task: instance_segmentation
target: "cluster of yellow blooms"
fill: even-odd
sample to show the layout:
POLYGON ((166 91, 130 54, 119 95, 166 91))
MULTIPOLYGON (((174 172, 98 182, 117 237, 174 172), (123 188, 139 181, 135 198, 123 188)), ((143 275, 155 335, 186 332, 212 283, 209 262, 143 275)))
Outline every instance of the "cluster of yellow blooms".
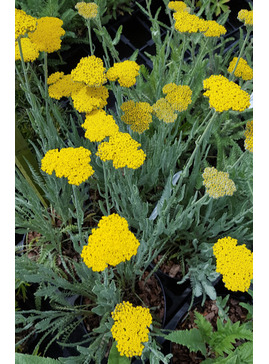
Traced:
POLYGON ((78 82, 82 82, 89 86, 93 86, 97 87, 103 85, 106 81, 105 70, 102 59, 92 55, 93 56, 84 57, 80 60, 76 67, 71 71, 71 76, 72 80, 78 82))
POLYGON ((92 3, 78 2, 75 6, 75 7, 78 11, 79 15, 86 19, 92 19, 96 17, 98 13, 98 5, 94 3, 92 3))
MULTIPOLYGON (((253 71, 251 67, 250 67, 245 59, 241 58, 240 58, 236 68, 234 74, 236 77, 240 77, 244 80, 251 80, 253 77, 253 71)), ((231 61, 229 65, 228 72, 231 73, 234 71, 235 66, 238 59, 238 57, 234 57, 232 61, 231 61)))
POLYGON ((245 91, 240 88, 240 86, 221 75, 211 75, 208 79, 204 80, 203 85, 207 91, 203 94, 209 98, 210 107, 215 108, 216 111, 221 112, 231 109, 235 111, 243 111, 250 106, 250 95, 245 91))
POLYGON ((105 137, 109 137, 118 132, 119 130, 118 126, 115 121, 112 115, 107 115, 104 110, 95 110, 90 113, 86 115, 85 122, 81 126, 86 129, 85 137, 89 139, 90 141, 94 142, 98 142, 102 141, 105 137))
POLYGON ((177 115, 178 114, 174 113, 174 108, 172 108, 171 104, 164 98, 160 98, 153 106, 153 113, 157 116, 159 120, 162 120, 166 123, 171 123, 175 121, 177 117, 177 115))
MULTIPOLYGON (((21 43, 23 58, 25 62, 32 62, 38 58, 39 54, 39 50, 36 44, 32 42, 29 38, 22 38, 20 39, 21 43)), ((18 41, 15 41, 15 60, 21 60, 21 58, 19 48, 18 41)))
POLYGON ((192 101, 191 98, 192 92, 189 86, 185 85, 177 85, 174 83, 170 83, 166 85, 165 85, 162 90, 165 95, 166 93, 166 95, 165 99, 169 102, 171 106, 175 111, 179 111, 181 112, 187 110, 188 106, 192 101))
POLYGON ((136 79, 137 75, 138 77, 140 66, 134 61, 127 60, 119 63, 114 63, 114 65, 107 71, 106 75, 107 79, 111 81, 116 81, 117 79, 121 87, 130 87, 136 84, 136 79))
POLYGON ((244 25, 248 25, 252 26, 253 24, 253 10, 249 11, 245 9, 243 9, 239 11, 238 15, 238 19, 243 22, 244 20, 244 25))
POLYGON ((113 337, 117 342, 117 348, 121 355, 124 355, 128 357, 137 356, 141 356, 143 351, 144 347, 143 343, 148 342, 149 327, 152 323, 152 317, 148 308, 143 307, 139 306, 135 307, 129 302, 122 301, 124 302, 117 305, 112 313, 112 317, 114 321, 111 331, 113 337))
POLYGON ((116 169, 125 167, 126 166, 129 168, 136 169, 140 167, 144 162, 146 155, 142 149, 137 149, 142 145, 130 137, 130 134, 126 133, 119 132, 114 134, 110 137, 108 142, 102 142, 99 146, 96 155, 100 157, 100 159, 104 161, 111 160, 113 161, 113 165, 116 169))
POLYGON ((74 107, 77 111, 85 113, 89 113, 98 108, 103 108, 107 103, 107 99, 109 95, 108 89, 104 86, 95 87, 83 86, 76 91, 71 93, 71 99, 72 97, 74 107))
POLYGON ((48 85, 49 85, 48 90, 49 96, 52 98, 59 100, 63 97, 68 97, 77 92, 84 86, 80 83, 73 82, 70 74, 66 75, 65 76, 63 72, 57 72, 50 75, 47 81, 48 85))
POLYGON ((247 123, 245 133, 245 140, 244 145, 246 150, 249 150, 252 154, 253 152, 253 120, 248 122, 247 123))
POLYGON ((34 31, 36 28, 37 23, 37 19, 31 16, 26 14, 23 10, 20 10, 15 8, 15 40, 19 38, 18 37, 25 35, 25 33, 34 31))
POLYGON ((124 113, 121 118, 126 124, 130 125, 131 129, 141 134, 142 133, 146 130, 149 129, 149 125, 152 121, 152 110, 153 112, 152 106, 146 102, 136 102, 136 103, 132 100, 131 100, 124 102, 121 106, 121 108, 124 113))
POLYGON ((214 198, 215 199, 222 197, 226 195, 231 197, 236 190, 236 188, 234 183, 230 178, 229 180, 229 175, 227 172, 217 171, 217 169, 213 167, 206 167, 203 174, 203 180, 204 178, 203 184, 206 188, 206 192, 209 196, 214 198))
POLYGON ((87 180, 94 172, 90 164, 91 158, 90 159, 91 152, 83 147, 75 148, 69 147, 71 148, 64 148, 59 151, 57 149, 49 150, 45 155, 41 161, 41 169, 50 175, 55 171, 56 176, 60 178, 63 177, 67 177, 69 184, 79 185, 83 182, 87 180))
POLYGON ((185 33, 195 33, 199 32, 203 33, 207 37, 219 37, 227 32, 225 27, 212 20, 205 20, 200 18, 194 14, 189 14, 189 9, 183 2, 179 1, 173 1, 168 4, 169 8, 176 11, 173 15, 175 20, 175 28, 178 32, 185 33))
POLYGON ((223 275, 223 281, 227 289, 234 291, 241 291, 243 292, 248 291, 251 281, 253 277, 253 253, 248 249, 247 249, 245 244, 237 246, 237 240, 230 237, 227 237, 220 239, 214 244, 213 248, 213 252, 216 258, 216 271, 223 275))
POLYGON ((65 35, 65 30, 62 28, 63 22, 61 19, 54 17, 43 17, 37 20, 37 26, 34 32, 28 34, 30 40, 38 46, 39 51, 43 52, 51 53, 60 49, 61 47, 61 36, 65 35))
POLYGON ((94 271, 103 271, 108 265, 115 266, 124 261, 130 260, 133 255, 135 255, 140 244, 132 232, 128 228, 128 223, 126 219, 114 213, 108 216, 103 216, 99 222, 97 228, 92 229, 92 233, 88 239, 88 245, 83 247, 81 255, 85 264, 94 271))

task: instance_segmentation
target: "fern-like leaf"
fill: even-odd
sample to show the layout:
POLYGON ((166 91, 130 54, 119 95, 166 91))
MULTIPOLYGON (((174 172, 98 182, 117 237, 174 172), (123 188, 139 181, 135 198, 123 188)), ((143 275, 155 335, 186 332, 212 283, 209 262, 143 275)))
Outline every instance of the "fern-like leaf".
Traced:
POLYGON ((188 347, 190 351, 198 352, 199 350, 204 355, 206 355, 207 350, 206 348, 204 339, 201 333, 198 329, 192 329, 190 330, 178 330, 173 332, 166 336, 164 337, 167 339, 175 343, 186 346, 188 347))

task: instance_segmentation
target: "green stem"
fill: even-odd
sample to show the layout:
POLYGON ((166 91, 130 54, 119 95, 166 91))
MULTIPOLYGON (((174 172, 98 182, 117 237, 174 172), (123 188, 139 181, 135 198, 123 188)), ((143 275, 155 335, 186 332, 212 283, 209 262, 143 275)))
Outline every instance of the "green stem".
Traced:
POLYGON ((184 60, 184 56, 186 49, 186 37, 187 37, 185 33, 183 35, 183 43, 181 57, 179 66, 176 78, 176 84, 178 84, 181 73, 182 65, 184 60))
POLYGON ((45 98, 46 114, 46 118, 48 122, 48 120, 48 90, 48 86, 47 82, 48 76, 48 67, 47 56, 47 52, 44 52, 44 72, 45 88, 45 98))
POLYGON ((107 174, 106 167, 108 166, 104 164, 106 163, 102 161, 103 167, 104 176, 105 190, 105 196, 107 211, 107 215, 111 214, 110 213, 109 197, 108 194, 108 185, 107 174))
POLYGON ((228 166, 227 169, 234 169, 244 157, 248 152, 249 151, 244 151, 238 159, 232 166, 228 166))
POLYGON ((229 81, 233 81, 234 78, 234 74, 240 59, 241 58, 243 57, 245 48, 249 38, 250 32, 251 34, 251 29, 249 28, 248 27, 246 37, 243 44, 238 57, 237 61, 233 70, 231 74, 230 73, 229 81))
POLYGON ((86 23, 88 30, 88 36, 89 40, 90 52, 92 56, 94 54, 92 40, 91 34, 91 30, 90 19, 88 19, 87 18, 86 23))
POLYGON ((200 62, 202 58, 204 55, 204 50, 206 47, 209 40, 209 38, 206 38, 202 47, 200 50, 199 54, 196 60, 194 67, 192 69, 191 73, 189 77, 190 82, 189 85, 191 88, 192 84, 193 80, 194 80, 193 76, 195 73, 197 65, 201 63, 200 62))

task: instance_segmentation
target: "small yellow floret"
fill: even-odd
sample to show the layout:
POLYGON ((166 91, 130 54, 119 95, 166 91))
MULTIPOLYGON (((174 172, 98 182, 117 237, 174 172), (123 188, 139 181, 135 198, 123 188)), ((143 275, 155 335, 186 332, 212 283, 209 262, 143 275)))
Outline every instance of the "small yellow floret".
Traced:
POLYGON ((93 86, 97 87, 103 85, 106 81, 105 70, 102 59, 93 55, 91 56, 85 57, 81 58, 81 59, 76 68, 71 71, 71 76, 73 80, 74 81, 78 82, 82 82, 89 86, 93 86))
POLYGON ((134 140, 128 133, 124 133, 118 132, 110 137, 108 142, 102 142, 99 146, 96 155, 100 157, 100 159, 104 161, 111 160, 113 161, 113 165, 116 169, 126 167, 130 168, 135 169, 139 168, 144 162, 146 155, 142 149, 137 149, 142 145, 134 140))
POLYGON ((15 41, 20 36, 26 35, 24 34, 28 32, 33 32, 36 28, 37 23, 37 19, 27 14, 22 10, 18 9, 15 8, 15 41))
POLYGON ((129 229, 127 220, 115 213, 108 216, 103 216, 99 222, 97 228, 92 229, 92 234, 88 237, 88 245, 84 246, 82 250, 81 256, 85 264, 94 271, 103 271, 108 265, 115 266, 122 262, 130 260, 132 256, 136 255, 138 248, 140 244, 133 233, 129 229))
POLYGON ((203 175, 202 175, 204 180, 203 184, 206 188, 206 192, 209 196, 214 198, 215 199, 225 196, 232 196, 236 189, 234 182, 230 179, 229 180, 229 175, 227 172, 217 171, 217 169, 213 167, 207 167, 204 171, 203 175))
POLYGON ((124 355, 128 357, 137 356, 141 356, 143 351, 144 347, 143 343, 148 342, 149 327, 152 323, 152 317, 149 309, 141 306, 134 307, 131 303, 123 301, 123 303, 117 304, 114 311, 112 312, 112 316, 114 323, 111 329, 112 336, 117 342, 117 346, 118 350, 122 356, 124 355))
POLYGON ((185 85, 176 85, 175 83, 172 83, 165 85, 162 90, 164 94, 166 94, 165 98, 170 104, 173 109, 181 112, 187 110, 188 106, 192 102, 191 98, 192 92, 189 86, 185 85))
POLYGON ((121 106, 121 108, 124 113, 124 114, 121 118, 126 124, 130 125, 131 129, 141 134, 142 133, 146 130, 149 129, 149 125, 152 121, 152 112, 153 110, 149 103, 145 102, 136 102, 136 103, 132 100, 131 100, 124 102, 121 106))
POLYGON ((118 80, 120 86, 126 87, 130 87, 136 84, 136 79, 137 75, 138 77, 140 66, 134 61, 127 60, 120 63, 116 63, 107 71, 106 75, 109 81, 114 81, 118 80))
POLYGON ((245 133, 245 141, 244 143, 245 149, 252 153, 253 153, 253 120, 248 122, 247 123, 245 133))
POLYGON ((186 4, 182 1, 170 1, 168 4, 168 8, 177 12, 188 11, 189 9, 186 4))
POLYGON ((201 22, 200 25, 200 31, 207 37, 219 37, 222 35, 226 34, 227 31, 224 26, 223 26, 219 24, 215 21, 211 20, 206 20, 208 21, 201 22))
POLYGON ((96 17, 98 13, 98 5, 94 3, 92 3, 78 2, 75 7, 78 11, 79 15, 86 19, 92 19, 96 17))
POLYGON ((93 142, 97 142, 101 141, 106 137, 112 136, 113 134, 117 133, 119 129, 112 115, 107 115, 104 110, 93 110, 90 114, 86 114, 85 122, 81 126, 86 129, 85 136, 88 139, 93 142))
MULTIPOLYGON (((253 77, 253 71, 251 67, 250 67, 245 59, 241 58, 240 58, 236 68, 234 74, 236 77, 240 77, 244 80, 251 80, 253 77)), ((235 66, 238 59, 238 57, 234 57, 232 61, 231 61, 229 65, 228 72, 231 73, 234 71, 235 66)))
POLYGON ((85 86, 81 83, 75 82, 71 79, 71 75, 66 75, 65 76, 63 72, 57 72, 53 74, 48 78, 48 85, 49 83, 48 92, 50 97, 59 100, 63 97, 68 97, 82 89, 85 86))
POLYGON ((243 292, 248 291, 251 281, 253 277, 253 253, 248 249, 247 249, 245 244, 238 246, 237 244, 237 240, 230 237, 227 237, 220 239, 214 244, 213 248, 213 252, 216 258, 216 271, 222 274, 224 283, 226 288, 233 291, 241 291, 243 292))
POLYGON ((175 29, 179 32, 195 33, 199 32, 200 24, 200 18, 197 16, 193 14, 189 14, 189 13, 184 11, 180 11, 173 14, 174 17, 176 21, 175 24, 175 29))
MULTIPOLYGON (((20 39, 21 43, 23 58, 25 62, 31 62, 37 59, 39 55, 39 51, 35 44, 28 38, 22 38, 20 39)), ((15 41, 15 60, 21 60, 21 58, 19 48, 18 41, 15 41)))
POLYGON ((82 87, 81 87, 76 91, 71 93, 71 99, 72 97, 74 107, 77 111, 86 113, 90 113, 94 110, 103 108, 107 103, 107 99, 109 95, 107 88, 105 86, 95 87, 84 86, 81 83, 82 87))
POLYGON ((163 120, 166 123, 171 123, 175 121, 177 117, 177 114, 173 112, 175 111, 174 109, 168 101, 164 98, 160 98, 153 106, 153 113, 157 116, 159 120, 163 120))
POLYGON ((249 11, 245 9, 243 9, 239 11, 238 15, 238 19, 243 22, 244 22, 244 25, 247 25, 252 26, 253 24, 253 10, 249 11))

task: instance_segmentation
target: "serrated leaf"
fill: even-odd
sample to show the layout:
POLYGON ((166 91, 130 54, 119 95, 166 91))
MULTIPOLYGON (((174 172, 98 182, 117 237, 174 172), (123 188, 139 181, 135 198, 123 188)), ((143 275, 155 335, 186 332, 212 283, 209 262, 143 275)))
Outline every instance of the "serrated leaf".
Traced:
POLYGON ((116 342, 114 342, 111 348, 108 359, 108 364, 130 364, 130 359, 125 356, 121 356, 116 346, 116 342))
POLYGON ((210 337, 212 333, 213 329, 211 324, 208 320, 207 321, 203 315, 196 311, 195 312, 195 320, 194 320, 202 336, 205 340, 208 340, 210 337))
POLYGON ((15 353, 15 364, 53 364, 60 363, 59 360, 54 359, 50 358, 41 357, 32 355, 17 353, 15 353))
POLYGON ((195 351, 193 352, 201 351, 203 355, 206 355, 207 350, 205 344, 204 340, 199 330, 197 329, 193 329, 189 330, 178 330, 173 332, 166 336, 164 337, 167 339, 175 343, 186 346, 188 347, 190 351, 195 351))
POLYGON ((116 35, 112 42, 113 45, 117 45, 119 43, 123 27, 121 24, 117 31, 116 35))

